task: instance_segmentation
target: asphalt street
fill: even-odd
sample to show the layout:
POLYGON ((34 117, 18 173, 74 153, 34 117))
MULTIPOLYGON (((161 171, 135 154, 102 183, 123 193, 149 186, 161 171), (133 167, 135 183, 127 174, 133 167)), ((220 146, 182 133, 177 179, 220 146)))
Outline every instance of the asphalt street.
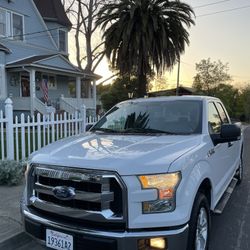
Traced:
MULTIPOLYGON (((222 214, 223 215, 212 215, 212 221, 211 242, 209 250, 250 250, 250 126, 245 131, 244 135, 245 139, 244 150, 244 155, 243 159, 244 163, 244 179, 242 183, 236 187, 229 201, 222 214)), ((28 244, 21 247, 17 250, 44 250, 49 248, 42 247, 37 243, 31 240, 28 244)))

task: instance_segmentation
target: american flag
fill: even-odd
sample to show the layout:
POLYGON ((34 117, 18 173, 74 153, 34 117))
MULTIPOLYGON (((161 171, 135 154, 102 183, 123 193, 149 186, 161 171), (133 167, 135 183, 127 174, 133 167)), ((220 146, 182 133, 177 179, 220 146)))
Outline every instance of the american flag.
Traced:
POLYGON ((46 79, 42 79, 41 84, 41 88, 43 92, 43 94, 44 102, 47 103, 48 101, 48 80, 46 79))

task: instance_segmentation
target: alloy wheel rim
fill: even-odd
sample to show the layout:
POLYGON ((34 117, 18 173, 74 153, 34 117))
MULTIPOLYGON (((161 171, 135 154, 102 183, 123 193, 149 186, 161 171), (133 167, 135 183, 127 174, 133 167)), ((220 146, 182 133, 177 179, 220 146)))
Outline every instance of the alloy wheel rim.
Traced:
POLYGON ((201 207, 198 216, 196 232, 195 246, 195 250, 204 250, 206 249, 208 234, 208 218, 206 209, 203 207, 201 207))

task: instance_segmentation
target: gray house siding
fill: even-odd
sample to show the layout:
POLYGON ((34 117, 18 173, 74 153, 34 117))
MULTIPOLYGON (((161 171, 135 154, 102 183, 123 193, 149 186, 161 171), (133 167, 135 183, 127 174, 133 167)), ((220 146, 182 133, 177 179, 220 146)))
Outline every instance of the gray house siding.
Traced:
POLYGON ((48 28, 48 30, 50 30, 51 35, 53 39, 57 46, 59 46, 59 36, 58 29, 68 30, 66 28, 61 25, 54 22, 46 22, 46 24, 48 28))
POLYGON ((24 41, 15 41, 10 38, 0 38, 0 42, 11 50, 11 54, 7 56, 7 63, 16 60, 34 55, 45 54, 45 53, 50 54, 55 53, 58 49, 52 38, 49 35, 51 34, 49 32, 45 31, 47 28, 42 18, 40 17, 36 8, 32 1, 33 0, 20 0, 8 3, 7 1, 0 1, 0 8, 3 8, 24 16, 24 41))
MULTIPOLYGON (((60 60, 59 61, 57 57, 55 57, 47 60, 44 60, 44 62, 42 61, 37 64, 41 65, 45 65, 54 67, 58 67, 62 68, 69 69, 69 65, 66 61, 60 60)), ((71 70, 75 70, 75 66, 74 68, 72 65, 71 70)))
POLYGON ((8 41, 8 47, 11 51, 12 53, 6 56, 6 63, 10 63, 26 58, 37 55, 50 54, 56 53, 55 52, 55 51, 43 49, 39 47, 32 46, 26 43, 10 41, 8 41))
MULTIPOLYGON (((70 97, 69 91, 68 88, 68 77, 64 77, 64 76, 57 75, 56 78, 56 88, 53 89, 51 88, 48 89, 49 100, 53 102, 53 103, 57 102, 61 95, 64 95, 64 97, 70 97)), ((39 83, 37 83, 36 88, 36 94, 37 98, 42 99, 43 95, 43 93, 40 86, 39 87, 39 83)))

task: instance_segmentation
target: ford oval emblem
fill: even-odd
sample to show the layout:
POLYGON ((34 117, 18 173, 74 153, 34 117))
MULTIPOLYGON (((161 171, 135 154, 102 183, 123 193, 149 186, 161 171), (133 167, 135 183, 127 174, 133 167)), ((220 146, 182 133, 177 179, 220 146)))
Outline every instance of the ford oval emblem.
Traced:
POLYGON ((76 195, 75 190, 74 188, 65 186, 57 186, 52 189, 53 194, 57 199, 64 200, 72 200, 75 196, 76 195))

